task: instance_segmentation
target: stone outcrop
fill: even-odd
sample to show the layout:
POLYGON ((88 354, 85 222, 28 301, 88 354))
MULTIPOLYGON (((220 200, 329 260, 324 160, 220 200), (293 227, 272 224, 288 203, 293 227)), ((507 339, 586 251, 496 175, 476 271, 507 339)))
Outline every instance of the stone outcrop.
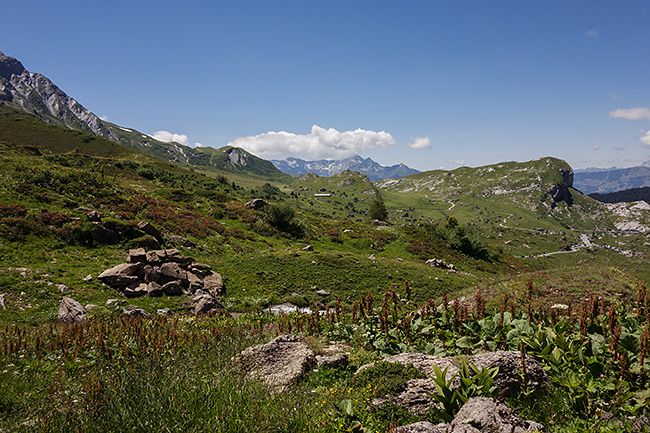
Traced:
POLYGON ((480 397, 475 397, 468 400, 461 408, 451 423, 435 425, 425 421, 419 422, 405 426, 398 427, 393 431, 397 433, 508 433, 545 432, 544 426, 533 421, 525 420, 504 404, 490 398, 480 397))
POLYGON ((195 262, 191 257, 182 256, 177 249, 156 250, 146 251, 141 247, 130 251, 126 262, 105 270, 98 275, 99 280, 121 292, 125 297, 154 296, 176 296, 184 294, 193 295, 199 292, 214 298, 224 295, 225 287, 221 275, 212 271, 209 265, 195 262))
POLYGON ((64 296, 61 301, 59 306, 58 313, 58 317, 62 322, 67 323, 75 323, 82 322, 87 320, 87 312, 85 308, 80 303, 69 297, 64 296))
MULTIPOLYGON (((383 359, 387 362, 395 362, 407 365, 411 365, 428 377, 408 380, 405 388, 397 395, 374 399, 371 404, 379 407, 389 402, 406 409, 413 414, 419 416, 426 416, 434 407, 439 408, 439 403, 430 395, 437 391, 433 379, 435 375, 433 367, 437 366, 443 371, 447 368, 445 379, 449 382, 458 372, 458 368, 452 359, 419 353, 403 353, 383 359)), ((499 367, 499 371, 494 381, 499 396, 508 397, 516 395, 520 388, 522 373, 521 353, 514 351, 499 351, 476 355, 469 361, 480 368, 490 368, 499 367)), ((539 389, 548 384, 548 377, 539 363, 531 357, 527 355, 525 359, 527 386, 534 389, 539 389)), ((451 384, 451 389, 457 388, 460 384, 460 378, 456 375, 451 384)), ((373 363, 359 367, 357 373, 373 365, 373 363)))
POLYGON ((245 204, 246 207, 256 210, 260 210, 267 206, 268 206, 268 202, 262 199, 253 199, 245 204))
POLYGON ((526 354, 522 365, 521 353, 517 351, 494 351, 475 355, 469 360, 475 365, 480 368, 499 368, 498 373, 494 380, 494 384, 499 390, 500 397, 509 397, 517 394, 520 389, 523 371, 525 365, 527 387, 537 389, 548 385, 549 381, 548 376, 540 364, 534 358, 526 354))
POLYGON ((313 351, 306 345, 301 337, 295 335, 287 334, 278 337, 268 343, 247 348, 233 359, 241 368, 252 376, 261 380, 270 386, 276 391, 281 391, 294 382, 298 377, 316 366, 316 357, 313 351))

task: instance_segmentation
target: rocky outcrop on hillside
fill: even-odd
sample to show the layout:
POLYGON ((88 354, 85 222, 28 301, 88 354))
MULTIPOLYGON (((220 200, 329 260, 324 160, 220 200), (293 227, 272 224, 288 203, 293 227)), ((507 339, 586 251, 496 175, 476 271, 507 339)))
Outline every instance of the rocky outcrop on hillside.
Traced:
POLYGON ((174 296, 185 294, 196 296, 195 312, 205 312, 220 308, 216 299, 225 293, 225 288, 221 275, 212 271, 209 265, 195 262, 191 257, 182 256, 179 250, 175 249, 145 251, 144 247, 130 250, 126 262, 105 270, 99 274, 98 279, 107 285, 119 291, 126 297, 150 296, 154 297, 163 295, 174 296), (214 301, 210 302, 206 299, 200 300, 201 306, 196 307, 201 296, 206 296, 214 301))

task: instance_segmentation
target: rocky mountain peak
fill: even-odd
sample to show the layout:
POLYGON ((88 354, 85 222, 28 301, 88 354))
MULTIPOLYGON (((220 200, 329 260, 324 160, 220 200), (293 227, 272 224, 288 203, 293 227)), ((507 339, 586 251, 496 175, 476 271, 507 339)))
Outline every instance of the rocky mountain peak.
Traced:
POLYGON ((0 77, 10 81, 12 75, 21 75, 25 70, 22 64, 16 59, 12 57, 6 55, 2 52, 0 52, 0 77))

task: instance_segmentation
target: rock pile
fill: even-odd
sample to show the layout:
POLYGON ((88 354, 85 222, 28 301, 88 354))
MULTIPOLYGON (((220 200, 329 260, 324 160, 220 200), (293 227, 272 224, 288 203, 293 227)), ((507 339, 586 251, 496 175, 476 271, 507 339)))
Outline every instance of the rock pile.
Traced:
POLYGON ((169 296, 175 296, 185 294, 198 296, 209 295, 212 299, 221 296, 225 291, 223 280, 220 274, 213 272, 209 265, 195 262, 191 257, 182 256, 177 249, 156 250, 146 251, 142 248, 138 248, 129 251, 127 262, 105 270, 99 274, 98 278, 105 284, 119 291, 126 297, 153 296, 161 296, 165 294, 169 296))

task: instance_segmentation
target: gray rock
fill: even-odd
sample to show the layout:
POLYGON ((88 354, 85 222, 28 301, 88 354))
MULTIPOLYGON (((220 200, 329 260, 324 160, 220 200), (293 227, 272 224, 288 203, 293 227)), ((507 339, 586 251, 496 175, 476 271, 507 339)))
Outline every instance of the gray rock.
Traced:
POLYGON ((314 353, 303 341, 301 337, 293 335, 282 335, 266 344, 250 347, 241 352, 234 360, 239 364, 243 371, 249 372, 251 376, 256 377, 272 387, 274 391, 283 391, 301 375, 310 370, 316 365, 316 358, 314 353))
POLYGON ((479 433, 483 432, 500 433, 521 433, 537 431, 543 431, 543 426, 537 423, 525 420, 518 415, 511 409, 503 404, 491 398, 479 397, 475 397, 468 400, 461 408, 449 426, 448 433, 479 433))
POLYGON ((128 298, 132 298, 144 296, 148 295, 148 285, 145 283, 141 283, 139 284, 130 286, 123 290, 123 294, 128 298))
POLYGON ((157 315, 162 315, 166 316, 169 315, 170 311, 171 311, 170 308, 164 308, 162 309, 157 309, 157 315))
POLYGON ((6 311, 5 300, 5 296, 4 294, 0 294, 0 305, 4 311, 5 309, 6 311))
POLYGON ((147 286, 148 295, 151 297, 158 297, 162 296, 164 292, 163 291, 162 286, 155 282, 149 282, 147 286))
POLYGON ((169 235, 168 238, 172 243, 176 245, 180 245, 185 248, 191 248, 195 246, 195 243, 188 239, 180 236, 174 235, 169 235))
POLYGON ((160 274, 175 280, 187 280, 187 273, 180 267, 178 263, 174 262, 164 262, 160 267, 160 274))
POLYGON ((425 264, 434 267, 442 269, 450 270, 451 271, 456 272, 456 270, 455 266, 451 264, 447 264, 444 260, 440 259, 433 258, 426 261, 425 264))
POLYGON ((203 279, 203 290, 211 294, 212 296, 217 297, 222 295, 225 293, 223 280, 220 274, 216 273, 212 273, 203 279))
POLYGON ((162 285, 161 289, 163 293, 169 296, 179 296, 183 294, 183 289, 181 284, 179 280, 174 280, 162 285))
POLYGON ((146 319, 150 318, 150 316, 145 310, 135 307, 132 308, 123 310, 123 315, 134 318, 139 318, 146 319))
POLYGON ((312 245, 308 245, 301 249, 303 250, 301 251, 310 252, 314 251, 314 247, 312 245))
POLYGON ((338 353, 331 355, 316 355, 316 359, 317 367, 342 368, 346 367, 348 363, 348 353, 338 353))
POLYGON ((190 269, 195 272, 204 272, 211 271, 211 266, 206 264, 195 262, 191 264, 190 269))
POLYGON ((107 307, 120 305, 126 303, 126 300, 122 299, 108 299, 105 305, 107 306, 107 307))
POLYGON ((99 212, 95 210, 91 210, 86 214, 89 221, 94 222, 101 222, 103 215, 99 212))
POLYGON ((142 268, 141 264, 137 263, 124 263, 105 270, 97 277, 104 283, 113 287, 125 287, 139 281, 137 274, 142 268))
MULTIPOLYGON (((475 355, 469 361, 480 368, 491 368, 498 367, 499 371, 494 381, 494 385, 499 389, 499 395, 502 397, 508 397, 516 395, 520 389, 522 368, 521 355, 519 351, 496 351, 475 355)), ((535 359, 526 354, 525 359, 527 386, 532 388, 539 389, 549 384, 548 376, 543 368, 535 359)))
POLYGON ((253 199, 245 204, 246 207, 251 208, 257 210, 259 210, 263 208, 268 205, 268 204, 269 203, 262 199, 253 199))
POLYGON ((68 291, 70 289, 64 284, 57 284, 55 285, 57 288, 62 293, 64 293, 68 291))
POLYGON ((145 263, 146 261, 146 252, 144 248, 138 248, 136 249, 131 249, 129 252, 127 260, 128 263, 138 263, 140 262, 145 263))
POLYGON ((331 294, 330 292, 321 289, 321 290, 316 291, 315 293, 320 296, 325 297, 330 296, 331 294))
POLYGON ((144 232, 145 233, 156 238, 162 238, 162 234, 158 229, 148 222, 144 221, 143 221, 139 223, 138 224, 138 228, 144 232))
POLYGON ((197 315, 201 314, 205 314, 222 311, 224 307, 218 302, 215 298, 208 294, 205 294, 197 296, 193 299, 193 314, 197 315))
POLYGON ((87 312, 81 304, 70 297, 64 296, 61 301, 59 306, 58 313, 58 317, 62 322, 67 323, 73 323, 82 322, 87 320, 87 312))

